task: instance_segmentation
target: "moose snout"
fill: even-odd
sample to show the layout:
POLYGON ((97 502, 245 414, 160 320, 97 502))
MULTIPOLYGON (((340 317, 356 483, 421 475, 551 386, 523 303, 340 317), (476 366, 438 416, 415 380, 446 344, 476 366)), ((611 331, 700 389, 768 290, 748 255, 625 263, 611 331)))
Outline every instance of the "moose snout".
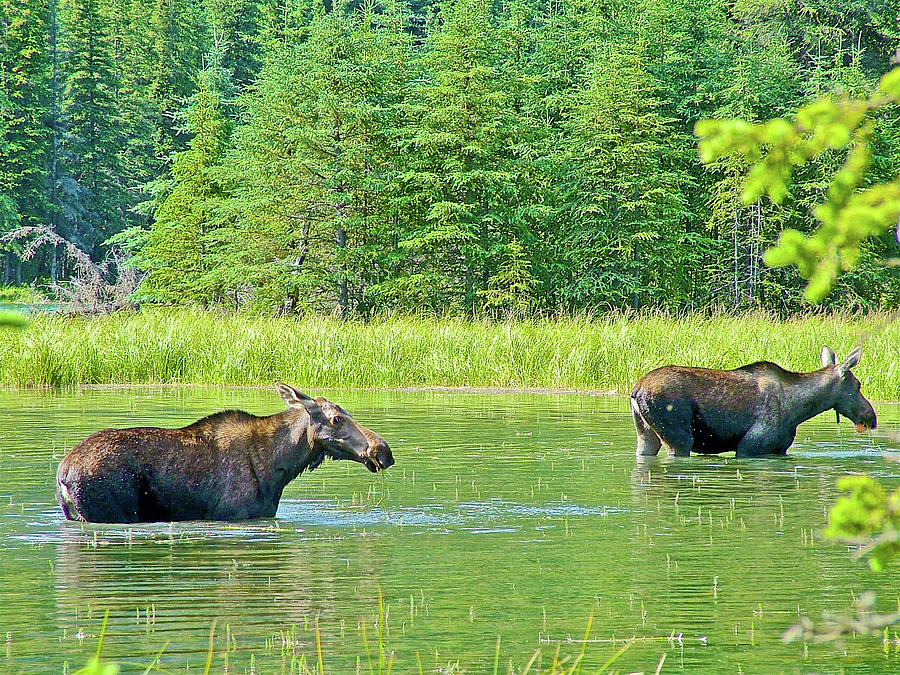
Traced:
POLYGON ((877 425, 877 419, 876 414, 872 406, 865 400, 865 404, 858 407, 853 414, 844 415, 850 418, 855 424, 858 432, 862 432, 866 429, 875 429, 877 425))
POLYGON ((866 415, 861 421, 867 428, 871 429, 875 429, 877 426, 877 418, 873 408, 866 415))
POLYGON ((395 463, 392 453, 387 443, 382 440, 372 447, 370 454, 370 456, 375 466, 374 471, 387 469, 395 463))

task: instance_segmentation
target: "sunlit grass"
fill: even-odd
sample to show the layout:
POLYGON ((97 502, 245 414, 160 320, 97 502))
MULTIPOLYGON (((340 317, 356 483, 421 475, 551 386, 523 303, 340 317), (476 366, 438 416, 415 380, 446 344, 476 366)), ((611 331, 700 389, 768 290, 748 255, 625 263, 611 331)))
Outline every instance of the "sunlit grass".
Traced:
MULTIPOLYGON (((576 656, 561 654, 561 645, 557 645, 549 664, 543 663, 542 649, 537 649, 523 667, 516 667, 511 659, 504 669, 500 671, 501 639, 497 638, 493 664, 493 674, 520 675, 581 675, 585 660, 592 624, 592 616, 588 621, 584 639, 576 656)), ((357 656, 357 672, 363 672, 363 664, 368 666, 368 675, 389 675, 393 672, 395 653, 385 642, 385 626, 390 623, 380 594, 378 604, 376 654, 372 654, 373 645, 368 642, 365 622, 361 622, 362 647, 365 657, 357 656)), ((328 663, 323 648, 321 629, 317 618, 315 624, 315 655, 308 658, 306 654, 298 654, 294 648, 290 650, 290 673, 300 675, 326 675, 336 672, 328 663)), ((116 662, 101 658, 102 645, 107 629, 109 614, 108 609, 104 616, 95 653, 84 667, 75 671, 73 675, 118 675, 120 667, 116 662)), ((613 672, 609 669, 629 648, 634 640, 627 641, 607 658, 599 668, 586 671, 598 675, 613 672)), ((213 620, 202 674, 209 675, 214 671, 216 621, 213 620)), ((164 645, 142 673, 160 672, 160 660, 167 645, 164 645)), ((417 673, 424 675, 421 654, 416 652, 417 673)), ((287 666, 288 653, 282 653, 282 673, 287 666)), ((658 675, 666 657, 664 652, 657 665, 656 671, 658 675)), ((224 656, 225 672, 228 671, 228 650, 219 656, 224 656)), ((455 666, 445 672, 467 672, 455 666)), ((415 672, 407 666, 403 672, 415 672)), ((251 673, 256 669, 251 665, 251 673)), ((251 654, 251 664, 254 660, 251 654)))
POLYGON ((43 295, 33 288, 26 286, 8 286, 0 285, 0 304, 39 303, 47 301, 43 295))
POLYGON ((818 315, 785 321, 762 315, 677 318, 629 315, 500 321, 388 316, 369 321, 342 321, 331 317, 269 318, 181 309, 150 308, 139 313, 96 317, 34 316, 27 330, 0 332, 0 384, 22 386, 147 383, 266 385, 277 379, 305 387, 349 387, 370 388, 431 386, 570 389, 623 393, 647 370, 670 363, 720 368, 736 367, 756 360, 772 360, 791 370, 815 370, 821 345, 830 344, 841 357, 862 340, 863 359, 856 371, 869 398, 900 401, 900 329, 890 316, 818 315))

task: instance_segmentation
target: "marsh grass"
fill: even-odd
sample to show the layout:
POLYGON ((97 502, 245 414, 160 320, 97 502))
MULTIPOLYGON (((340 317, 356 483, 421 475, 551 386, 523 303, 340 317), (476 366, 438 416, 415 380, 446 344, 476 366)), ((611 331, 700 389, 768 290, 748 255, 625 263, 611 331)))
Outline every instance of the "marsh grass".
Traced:
POLYGON ((85 384, 182 384, 267 385, 277 379, 310 388, 364 388, 455 387, 573 390, 625 393, 645 371, 669 363, 729 369, 757 360, 772 360, 791 370, 815 370, 821 345, 830 344, 841 357, 862 341, 864 359, 856 370, 867 396, 877 400, 900 400, 900 329, 890 315, 815 315, 783 321, 764 314, 703 316, 617 315, 505 321, 387 316, 368 321, 343 321, 331 317, 271 318, 183 309, 151 308, 139 312, 90 317, 34 316, 26 330, 0 332, 0 385, 69 387, 85 384))
POLYGON ((22 304, 46 302, 46 298, 39 292, 35 289, 28 286, 8 286, 0 285, 0 304, 22 304))
MULTIPOLYGON (((541 666, 542 650, 538 648, 521 669, 516 669, 511 660, 507 670, 501 671, 509 675, 581 675, 594 616, 590 616, 579 653, 574 657, 561 655, 561 644, 557 647, 548 666, 541 666)), ((361 623, 362 645, 368 667, 368 675, 391 675, 394 665, 394 652, 388 650, 385 640, 385 630, 388 620, 382 596, 379 592, 377 623, 377 654, 372 654, 372 645, 368 642, 365 622, 361 623)), ((315 654, 314 665, 303 655, 292 657, 290 672, 300 675, 328 675, 336 671, 326 666, 321 630, 318 617, 315 621, 315 654)), ((75 671, 73 675, 118 675, 120 668, 118 664, 101 658, 102 647, 106 632, 109 615, 108 609, 104 616, 95 653, 84 667, 75 671)), ((216 620, 212 620, 202 675, 218 672, 214 668, 216 620)), ((596 675, 611 673, 610 668, 628 649, 635 640, 629 640, 614 653, 597 669, 588 671, 596 675)), ((148 675, 152 672, 159 671, 161 658, 168 643, 165 644, 141 675, 148 675)), ((501 640, 498 635, 495 648, 493 671, 494 675, 500 675, 501 640)), ((419 674, 424 675, 420 652, 416 652, 416 662, 419 674)), ((654 673, 659 674, 666 655, 663 654, 654 673)), ((362 656, 357 657, 357 672, 361 672, 362 656)))

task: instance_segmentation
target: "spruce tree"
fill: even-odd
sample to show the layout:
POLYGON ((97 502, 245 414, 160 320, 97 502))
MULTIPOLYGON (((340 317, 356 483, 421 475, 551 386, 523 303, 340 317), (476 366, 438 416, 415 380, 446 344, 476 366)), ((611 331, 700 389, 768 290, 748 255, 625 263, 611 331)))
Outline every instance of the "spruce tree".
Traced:
MULTIPOLYGON (((18 227, 43 225, 47 214, 47 161, 50 139, 45 122, 49 106, 48 89, 49 67, 44 41, 48 28, 47 8, 43 3, 33 0, 27 2, 2 0, 0 4, 0 234, 18 227)), ((10 265, 18 265, 20 261, 5 256, 1 282, 10 281, 10 265)))
POLYGON ((123 125, 116 99, 119 83, 116 78, 110 20, 99 0, 74 0, 67 6, 65 43, 65 79, 60 112, 64 130, 60 149, 63 169, 60 181, 64 194, 63 202, 64 210, 59 233, 91 254, 105 240, 124 226, 128 199, 122 181, 121 153, 123 144, 123 125))
POLYGON ((198 74, 203 67, 203 56, 208 50, 208 25, 203 14, 202 4, 183 0, 157 0, 149 22, 153 44, 153 66, 150 75, 150 97, 154 118, 153 140, 155 156, 160 160, 167 161, 174 152, 184 150, 187 139, 179 136, 177 116, 187 98, 194 92, 198 74))
POLYGON ((441 4, 439 24, 429 38, 420 65, 423 75, 413 89, 407 112, 409 127, 404 150, 409 159, 405 175, 409 187, 402 215, 407 227, 400 245, 409 261, 408 273, 416 282, 405 286, 409 289, 419 288, 422 295, 417 302, 472 311, 480 308, 479 292, 489 290, 504 261, 514 259, 507 244, 527 236, 514 207, 520 191, 516 147, 528 126, 526 117, 517 110, 513 79, 503 69, 502 44, 487 3, 482 0, 458 0, 441 4))
POLYGON ((212 173, 223 153, 230 127, 222 112, 222 100, 216 85, 217 74, 210 68, 199 73, 197 93, 193 96, 185 114, 186 132, 192 135, 188 149, 175 154, 172 160, 173 189, 156 209, 154 223, 144 237, 138 258, 140 266, 148 272, 142 288, 142 294, 167 302, 193 302, 208 304, 218 299, 216 288, 204 283, 204 276, 213 266, 214 252, 209 250, 207 243, 214 221, 213 213, 223 193, 212 173))
POLYGON ((157 118, 152 93, 155 51, 153 28, 154 4, 138 0, 111 0, 112 28, 115 48, 114 61, 117 84, 115 103, 121 117, 123 141, 120 152, 122 174, 121 179, 129 195, 128 219, 131 224, 148 222, 147 213, 139 206, 152 196, 145 192, 147 184, 155 180, 164 170, 166 157, 157 157, 153 141, 157 131, 157 118))
POLYGON ((600 55, 586 71, 581 88, 573 94, 565 126, 568 133, 564 160, 569 178, 564 185, 568 205, 560 214, 564 222, 563 258, 571 276, 564 293, 577 306, 604 303, 619 307, 684 302, 690 291, 685 268, 697 260, 690 259, 702 252, 685 247, 687 211, 677 160, 668 142, 673 121, 663 116, 658 84, 648 70, 647 42, 616 44, 600 55))
POLYGON ((223 253, 227 269, 246 269, 244 279, 255 280, 255 293, 270 302, 286 298, 286 307, 306 306, 335 307, 342 315, 365 302, 366 288, 379 280, 379 251, 384 251, 390 217, 383 217, 381 188, 389 178, 391 133, 396 124, 397 105, 404 88, 407 39, 397 25, 403 14, 390 8, 376 13, 371 5, 345 15, 338 9, 311 22, 308 41, 283 47, 262 72, 254 92, 244 98, 248 123, 235 134, 235 147, 227 162, 228 185, 233 195, 231 225, 218 234, 232 243, 223 253))

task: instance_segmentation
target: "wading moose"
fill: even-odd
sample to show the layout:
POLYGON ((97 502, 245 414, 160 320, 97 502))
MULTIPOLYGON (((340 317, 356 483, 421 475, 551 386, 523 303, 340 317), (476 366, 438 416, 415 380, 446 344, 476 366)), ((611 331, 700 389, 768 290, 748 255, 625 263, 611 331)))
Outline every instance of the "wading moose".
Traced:
POLYGON ((771 454, 784 454, 793 442, 799 424, 829 409, 852 420, 858 432, 876 428, 876 414, 870 403, 860 392, 860 383, 850 370, 859 363, 861 350, 858 346, 838 365, 832 348, 824 346, 821 351, 822 369, 807 373, 790 372, 771 362, 758 362, 732 370, 720 370, 675 366, 665 366, 647 373, 632 388, 630 400, 637 437, 637 456, 656 455, 663 446, 669 455, 688 456, 692 452, 710 454, 735 451, 737 458, 771 454))
POLYGON ((343 408, 321 397, 313 399, 290 386, 276 382, 275 387, 289 408, 265 418, 238 411, 219 412, 178 430, 150 427, 100 431, 85 439, 62 459, 57 474, 57 497, 67 519, 74 520, 118 523, 190 520, 242 520, 274 516, 284 487, 305 470, 312 471, 327 457, 362 462, 371 472, 387 469, 395 462, 389 447, 382 437, 357 423, 343 408))

